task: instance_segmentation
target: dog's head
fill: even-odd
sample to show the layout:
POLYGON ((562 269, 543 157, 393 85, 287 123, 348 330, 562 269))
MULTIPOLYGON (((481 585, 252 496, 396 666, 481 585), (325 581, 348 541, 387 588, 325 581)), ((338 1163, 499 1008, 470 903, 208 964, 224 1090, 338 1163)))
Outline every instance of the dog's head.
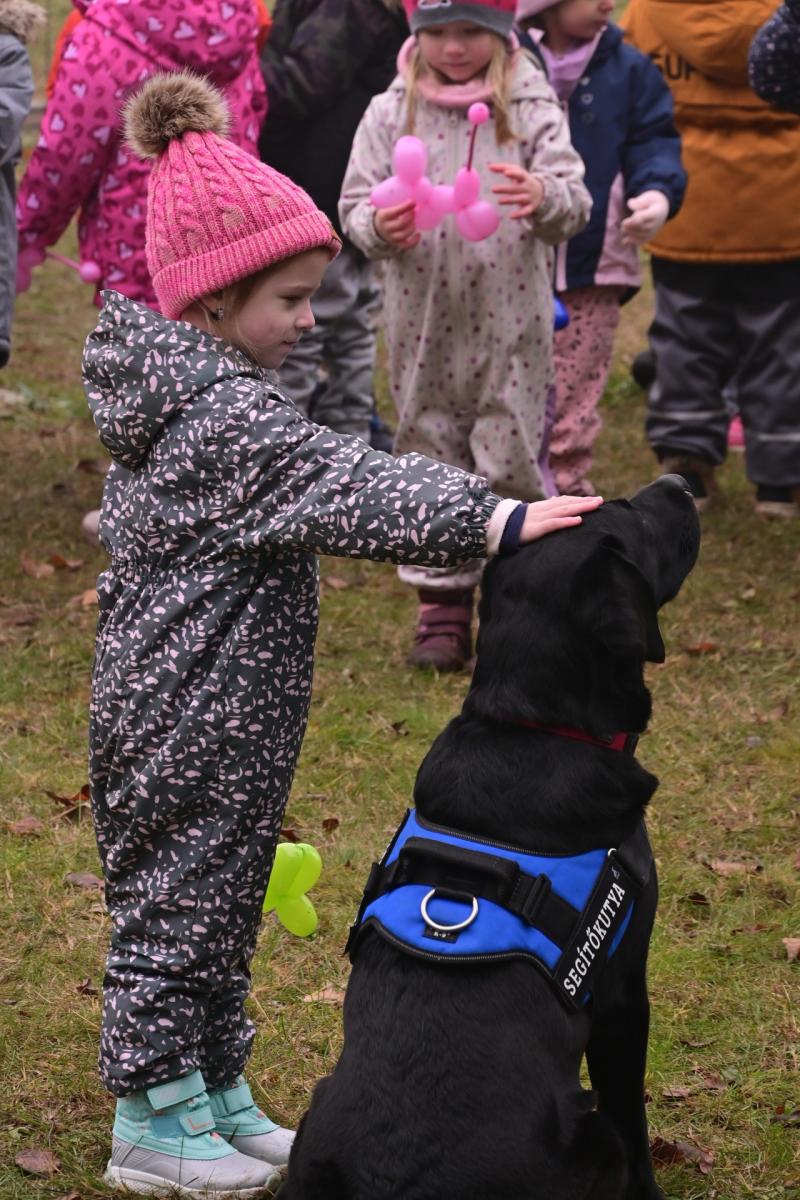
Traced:
POLYGON ((528 719, 583 728, 599 735, 644 729, 650 714, 650 696, 643 680, 643 663, 664 661, 665 652, 658 622, 658 610, 676 595, 696 560, 701 539, 695 504, 682 477, 667 474, 626 500, 610 501, 586 516, 580 526, 541 538, 510 557, 498 559, 486 570, 481 605, 477 663, 467 708, 496 720, 528 719))

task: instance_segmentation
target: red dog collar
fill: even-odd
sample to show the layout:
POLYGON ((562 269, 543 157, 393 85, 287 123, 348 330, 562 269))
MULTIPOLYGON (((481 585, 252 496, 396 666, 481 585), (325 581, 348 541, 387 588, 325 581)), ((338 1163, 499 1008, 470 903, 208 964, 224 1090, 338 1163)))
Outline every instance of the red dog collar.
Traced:
POLYGON ((578 729, 568 727, 551 725, 526 719, 519 719, 515 723, 524 727, 585 742, 603 748, 619 752, 628 751, 633 754, 636 746, 637 736, 622 732, 617 733, 605 738, 595 736, 578 729))

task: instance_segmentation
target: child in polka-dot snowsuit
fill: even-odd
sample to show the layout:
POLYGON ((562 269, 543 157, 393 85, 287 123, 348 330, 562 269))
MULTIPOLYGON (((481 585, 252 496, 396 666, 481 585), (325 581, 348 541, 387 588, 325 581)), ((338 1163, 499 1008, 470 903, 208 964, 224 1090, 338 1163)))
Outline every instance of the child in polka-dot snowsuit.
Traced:
POLYGON ((108 291, 98 326, 86 342, 84 382, 97 429, 112 458, 99 530, 112 561, 98 582, 100 606, 92 690, 90 737, 92 806, 113 931, 105 978, 100 1064, 102 1079, 118 1100, 108 1181, 144 1192, 178 1185, 192 1195, 260 1195, 279 1181, 273 1164, 285 1163, 293 1137, 258 1110, 242 1074, 255 1030, 244 1011, 257 930, 281 821, 308 714, 318 610, 317 553, 446 567, 573 523, 594 501, 559 498, 527 506, 493 494, 484 480, 415 454, 393 459, 352 438, 312 424, 281 394, 273 374, 303 331, 313 326, 309 300, 340 243, 328 220, 301 189, 224 138, 225 110, 219 94, 194 76, 179 74, 151 79, 131 108, 128 127, 134 150, 155 157, 148 190, 147 257, 161 314, 108 291))
MULTIPOLYGON (((523 56, 510 38, 514 0, 460 3, 456 7, 405 0, 414 35, 400 51, 399 74, 388 91, 372 100, 357 132, 339 204, 344 231, 369 258, 385 259, 384 322, 392 394, 398 411, 397 452, 415 450, 486 476, 495 491, 532 499, 546 494, 540 463, 548 392, 553 382, 552 246, 582 229, 591 208, 580 159, 571 146, 566 120, 542 72, 523 56), (477 133, 474 162, 486 195, 493 170, 503 203, 515 205, 494 234, 481 242, 465 242, 449 216, 435 229, 413 237, 413 211, 397 229, 381 224, 403 208, 376 213, 369 198, 374 187, 392 173, 392 147, 412 127, 428 148, 428 175, 434 183, 451 183, 466 161, 471 127, 466 110, 477 100, 490 103, 494 118, 477 133)), ((481 575, 479 562, 439 570, 404 566, 400 577, 420 589, 420 619, 412 662, 456 670, 468 658, 472 592, 481 575)))

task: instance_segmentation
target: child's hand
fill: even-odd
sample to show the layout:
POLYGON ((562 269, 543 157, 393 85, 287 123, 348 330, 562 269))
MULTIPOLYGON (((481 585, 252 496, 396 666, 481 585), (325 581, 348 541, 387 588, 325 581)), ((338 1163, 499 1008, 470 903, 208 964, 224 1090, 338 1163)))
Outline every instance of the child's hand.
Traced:
POLYGON ((629 200, 627 205, 633 214, 622 221, 621 226, 624 244, 629 245, 643 244, 652 239, 665 223, 669 214, 669 200, 663 192, 656 190, 648 190, 629 200))
POLYGON ((585 497, 564 495, 541 501, 529 503, 520 534, 520 545, 537 539, 551 532, 582 523, 580 513, 593 511, 603 503, 602 497, 595 496, 585 497))
POLYGON ((419 243, 421 235, 415 228, 415 201, 411 199, 397 205, 383 209, 376 210, 373 220, 375 228, 383 240, 401 249, 412 248, 419 243))
POLYGON ((531 215, 538 209, 544 197, 544 186, 540 180, 515 163, 495 163, 490 165, 489 169, 504 176, 507 182, 494 186, 491 191, 501 197, 499 201, 501 205, 518 205, 517 209, 509 215, 512 219, 520 219, 531 215))

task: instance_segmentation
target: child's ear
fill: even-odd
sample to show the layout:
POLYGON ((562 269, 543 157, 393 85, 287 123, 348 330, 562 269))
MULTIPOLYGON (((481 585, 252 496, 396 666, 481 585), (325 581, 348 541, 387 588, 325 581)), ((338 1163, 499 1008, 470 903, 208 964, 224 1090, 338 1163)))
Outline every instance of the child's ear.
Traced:
POLYGON ((624 545, 617 538, 610 536, 603 539, 576 573, 573 589, 574 602, 581 623, 613 656, 660 663, 665 661, 665 650, 658 623, 658 608, 654 592, 641 569, 627 554, 624 545))

